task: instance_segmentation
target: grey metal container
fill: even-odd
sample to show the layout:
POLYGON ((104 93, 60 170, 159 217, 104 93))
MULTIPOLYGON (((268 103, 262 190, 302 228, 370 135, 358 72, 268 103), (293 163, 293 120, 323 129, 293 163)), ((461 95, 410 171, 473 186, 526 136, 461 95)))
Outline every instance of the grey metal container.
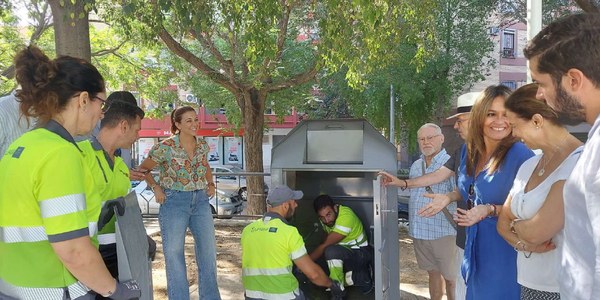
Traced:
POLYGON ((322 230, 317 216, 312 207, 313 200, 320 194, 327 194, 333 197, 335 202, 352 208, 362 221, 369 238, 369 244, 375 248, 375 300, 399 299, 399 279, 397 199, 397 190, 393 188, 383 188, 377 175, 378 171, 385 170, 393 174, 397 173, 396 148, 381 135, 370 123, 362 119, 339 119, 335 120, 307 120, 300 123, 282 140, 272 148, 271 175, 272 186, 285 185, 304 192, 304 198, 298 201, 299 205, 292 224, 296 226, 303 237, 308 251, 312 251, 323 239, 325 234, 322 230))

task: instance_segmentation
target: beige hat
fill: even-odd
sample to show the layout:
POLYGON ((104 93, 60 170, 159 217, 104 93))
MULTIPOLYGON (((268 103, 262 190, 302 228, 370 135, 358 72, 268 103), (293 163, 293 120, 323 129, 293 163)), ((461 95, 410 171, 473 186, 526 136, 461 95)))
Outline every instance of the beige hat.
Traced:
POLYGON ((479 96, 480 96, 481 92, 471 92, 460 95, 457 100, 457 105, 456 114, 452 115, 446 119, 451 119, 456 117, 462 114, 467 113, 471 111, 472 107, 479 96))

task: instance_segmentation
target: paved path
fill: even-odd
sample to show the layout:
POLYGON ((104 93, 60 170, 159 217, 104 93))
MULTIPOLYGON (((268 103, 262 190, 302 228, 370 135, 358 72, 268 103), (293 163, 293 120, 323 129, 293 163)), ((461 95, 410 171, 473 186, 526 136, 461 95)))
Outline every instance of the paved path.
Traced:
MULTIPOLYGON (((222 299, 226 300, 243 299, 243 295, 239 295, 239 292, 235 292, 236 290, 240 290, 240 288, 236 286, 236 288, 227 288, 227 285, 241 285, 241 279, 238 275, 226 274, 218 274, 218 280, 220 287, 222 299)), ((428 299, 428 287, 423 285, 404 284, 400 283, 401 300, 421 300, 428 299)), ((157 218, 144 218, 144 224, 148 235, 152 236, 156 236, 160 231, 157 218)), ((197 293, 198 286, 195 284, 190 287, 190 296, 191 300, 198 300, 198 291, 197 293)), ((215 223, 224 222, 241 222, 239 223, 249 222, 246 220, 221 220, 215 219, 215 223)))

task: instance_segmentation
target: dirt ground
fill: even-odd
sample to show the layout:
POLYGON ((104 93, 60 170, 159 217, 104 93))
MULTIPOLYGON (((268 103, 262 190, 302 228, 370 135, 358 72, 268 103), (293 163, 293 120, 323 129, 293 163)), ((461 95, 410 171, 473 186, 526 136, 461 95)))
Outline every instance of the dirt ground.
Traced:
MULTIPOLYGON (((234 299, 243 299, 243 289, 241 281, 241 255, 240 236, 245 223, 225 220, 215 220, 215 226, 217 245, 217 262, 219 287, 223 300, 234 299)), ((418 285, 427 285, 427 273, 418 269, 415 258, 411 239, 406 228, 400 227, 399 233, 400 249, 400 282, 418 285)), ((167 299, 166 292, 166 280, 163 251, 160 235, 153 237, 157 244, 157 254, 153 266, 154 299, 167 299)), ((193 286, 197 285, 197 274, 195 265, 193 239, 188 232, 185 243, 185 248, 189 285, 193 286)), ((193 291, 192 299, 197 299, 197 291, 193 291)))

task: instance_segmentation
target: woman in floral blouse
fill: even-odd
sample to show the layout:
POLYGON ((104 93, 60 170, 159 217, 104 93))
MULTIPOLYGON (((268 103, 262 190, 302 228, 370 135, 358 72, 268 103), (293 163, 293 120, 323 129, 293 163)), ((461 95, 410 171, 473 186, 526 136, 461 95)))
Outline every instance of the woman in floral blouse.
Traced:
POLYGON ((213 218, 209 198, 215 194, 215 188, 207 158, 209 147, 206 141, 202 138, 197 138, 198 118, 194 108, 187 106, 183 106, 174 110, 171 115, 171 130, 173 136, 153 146, 140 168, 148 170, 158 167, 160 173, 158 184, 150 174, 146 174, 146 180, 154 192, 157 202, 161 204, 159 212, 159 221, 163 244, 163 250, 166 262, 167 288, 169 299, 189 299, 189 289, 184 252, 184 243, 187 227, 194 237, 196 262, 199 276, 199 299, 220 299, 216 273, 216 248, 213 218))

